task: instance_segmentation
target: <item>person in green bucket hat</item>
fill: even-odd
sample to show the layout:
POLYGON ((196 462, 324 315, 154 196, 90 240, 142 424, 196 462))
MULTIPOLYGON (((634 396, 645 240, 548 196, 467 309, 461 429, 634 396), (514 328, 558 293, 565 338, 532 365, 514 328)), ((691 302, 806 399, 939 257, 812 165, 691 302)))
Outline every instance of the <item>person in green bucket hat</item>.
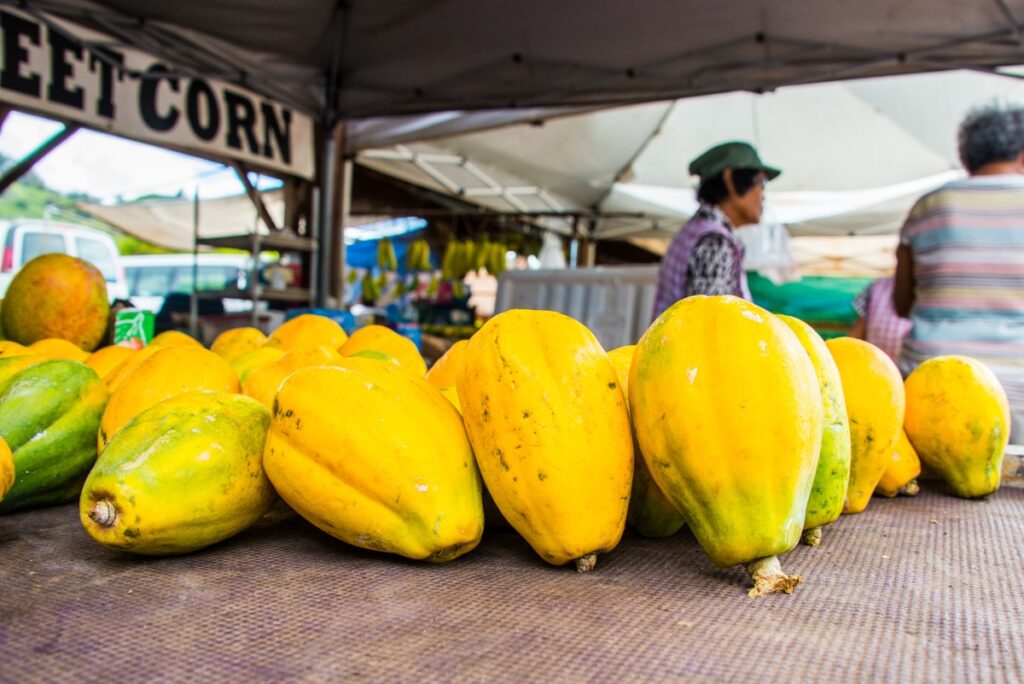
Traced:
POLYGON ((747 142, 732 141, 720 144, 710 148, 690 163, 689 171, 700 178, 697 193, 700 207, 674 238, 662 261, 659 271, 653 316, 657 316, 678 300, 695 294, 714 295, 730 294, 751 300, 743 264, 743 249, 733 230, 744 225, 759 223, 763 211, 765 183, 779 176, 781 171, 762 162, 755 148, 747 142))

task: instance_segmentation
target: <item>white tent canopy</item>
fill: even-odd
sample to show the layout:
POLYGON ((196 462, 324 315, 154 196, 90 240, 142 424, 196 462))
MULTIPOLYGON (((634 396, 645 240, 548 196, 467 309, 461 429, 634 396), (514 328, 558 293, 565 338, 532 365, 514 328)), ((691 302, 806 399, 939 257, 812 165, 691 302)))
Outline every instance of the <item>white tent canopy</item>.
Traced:
MULTIPOLYGON (((759 149, 763 159, 785 171, 768 186, 766 221, 787 224, 794 234, 834 235, 891 233, 896 230, 915 197, 961 174, 955 143, 956 128, 969 107, 998 100, 1024 102, 1024 82, 1014 78, 966 70, 781 88, 767 94, 733 93, 610 109, 527 123, 436 140, 362 151, 359 162, 387 174, 503 212, 590 212, 636 216, 604 219, 597 226, 596 238, 670 235, 695 208, 694 181, 687 173, 688 162, 712 144, 731 139, 751 140, 759 149)), ((552 228, 569 232, 569 221, 547 221, 552 228)))
MULTIPOLYGON (((196 233, 201 238, 225 237, 256 231, 265 236, 271 232, 260 218, 254 205, 246 194, 220 198, 200 200, 197 213, 194 199, 187 198, 161 198, 111 205, 87 202, 78 202, 80 208, 125 233, 167 249, 192 252, 196 233)), ((285 209, 283 190, 272 190, 261 193, 264 204, 277 225, 281 225, 285 209)), ((381 216, 361 216, 349 225, 356 226, 387 219, 381 216)))

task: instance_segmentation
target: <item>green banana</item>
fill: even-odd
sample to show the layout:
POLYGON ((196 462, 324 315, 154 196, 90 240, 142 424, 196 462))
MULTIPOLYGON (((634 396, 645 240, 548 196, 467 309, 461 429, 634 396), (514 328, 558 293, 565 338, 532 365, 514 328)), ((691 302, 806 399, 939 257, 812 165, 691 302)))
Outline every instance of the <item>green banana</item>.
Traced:
POLYGON ((393 244, 390 239, 384 238, 378 242, 377 257, 377 267, 384 271, 397 271, 397 260, 393 244))

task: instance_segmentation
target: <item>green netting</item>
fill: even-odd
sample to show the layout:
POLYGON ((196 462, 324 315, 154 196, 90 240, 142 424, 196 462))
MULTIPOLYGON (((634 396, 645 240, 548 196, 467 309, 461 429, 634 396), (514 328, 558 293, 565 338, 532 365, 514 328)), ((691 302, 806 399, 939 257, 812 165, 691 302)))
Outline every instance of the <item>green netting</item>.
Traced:
POLYGON ((794 316, 808 322, 826 339, 846 335, 857 316, 851 306, 854 297, 874 279, 867 277, 847 277, 807 276, 798 281, 777 285, 759 274, 750 272, 747 277, 754 302, 772 312, 794 316))

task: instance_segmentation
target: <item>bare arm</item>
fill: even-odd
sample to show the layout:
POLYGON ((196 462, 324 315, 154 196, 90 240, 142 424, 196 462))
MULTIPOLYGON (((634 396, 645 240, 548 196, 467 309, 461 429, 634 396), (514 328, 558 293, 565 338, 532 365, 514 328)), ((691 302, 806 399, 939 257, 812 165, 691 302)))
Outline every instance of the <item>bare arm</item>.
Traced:
POLYGON ((857 338, 862 340, 866 339, 866 322, 864 318, 858 316, 850 330, 849 337, 857 338))
POLYGON ((908 317, 914 302, 914 282, 913 255, 909 245, 902 244, 897 247, 896 256, 897 262, 894 283, 894 306, 897 314, 902 317, 908 317))

